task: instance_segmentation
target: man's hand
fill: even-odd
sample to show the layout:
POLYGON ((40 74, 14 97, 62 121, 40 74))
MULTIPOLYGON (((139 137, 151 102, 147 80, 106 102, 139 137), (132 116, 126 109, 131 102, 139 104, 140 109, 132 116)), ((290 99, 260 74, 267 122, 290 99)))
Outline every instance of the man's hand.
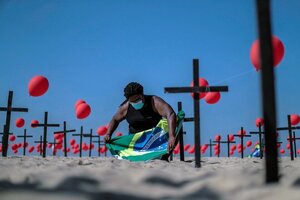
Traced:
POLYGON ((110 141, 111 137, 110 135, 105 135, 104 140, 105 143, 108 143, 110 141))
POLYGON ((172 149, 173 150, 175 143, 175 137, 174 136, 170 136, 168 142, 168 151, 169 153, 172 149))

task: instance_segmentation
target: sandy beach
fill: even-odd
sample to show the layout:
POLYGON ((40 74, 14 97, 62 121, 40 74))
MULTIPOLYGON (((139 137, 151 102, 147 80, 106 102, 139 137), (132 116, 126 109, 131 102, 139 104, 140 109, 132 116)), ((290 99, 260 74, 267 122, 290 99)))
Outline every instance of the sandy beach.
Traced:
POLYGON ((185 162, 181 162, 176 158, 170 162, 155 160, 147 162, 141 162, 135 163, 124 160, 118 160, 114 158, 101 158, 49 157, 45 159, 38 157, 10 157, 6 158, 0 158, 0 198, 12 200, 52 199, 75 200, 112 199, 228 199, 243 199, 247 200, 270 199, 299 199, 300 193, 300 161, 297 159, 292 162, 286 157, 280 159, 280 183, 265 185, 264 160, 251 158, 242 159, 238 158, 203 158, 201 168, 195 168, 193 158, 187 158, 185 162))

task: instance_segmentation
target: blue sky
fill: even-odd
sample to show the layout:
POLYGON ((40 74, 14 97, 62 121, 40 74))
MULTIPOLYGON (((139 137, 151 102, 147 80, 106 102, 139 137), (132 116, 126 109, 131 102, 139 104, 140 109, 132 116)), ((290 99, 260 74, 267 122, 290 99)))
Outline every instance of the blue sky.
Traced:
MULTIPOLYGON (((255 1, 224 0, 192 0, 188 1, 178 0, 129 0, 67 1, 11 0, 0 3, 0 98, 0 105, 5 107, 9 89, 14 91, 14 106, 29 107, 29 113, 12 114, 12 131, 17 135, 22 133, 24 129, 17 129, 14 125, 15 118, 22 117, 26 120, 25 128, 37 139, 41 133, 42 129, 32 129, 29 124, 32 119, 43 120, 44 112, 48 110, 50 123, 61 123, 66 120, 70 128, 78 129, 82 125, 88 130, 108 123, 120 104, 124 100, 123 89, 128 82, 137 81, 143 85, 146 94, 154 94, 160 96, 177 111, 177 101, 181 101, 187 117, 193 116, 193 102, 190 94, 164 94, 164 87, 177 86, 188 86, 192 80, 192 58, 200 59, 200 76, 206 78, 210 85, 227 85, 230 92, 221 94, 221 99, 216 105, 210 105, 201 100, 201 143, 206 143, 217 134, 224 136, 229 133, 236 134, 242 125, 247 132, 256 130, 255 119, 261 115, 260 73, 256 72, 250 62, 249 53, 251 45, 257 38, 257 29, 255 1), (27 91, 28 80, 37 75, 46 76, 50 83, 49 91, 43 96, 36 98, 30 97, 27 91), (84 99, 92 108, 92 114, 84 120, 75 119, 74 104, 79 99, 84 99)), ((300 2, 296 0, 285 1, 276 0, 272 2, 272 32, 283 41, 285 48, 285 55, 279 66, 275 68, 277 99, 277 114, 278 126, 286 126, 286 114, 300 113, 299 102, 299 84, 300 34, 300 2)), ((189 123, 183 125, 187 133, 184 140, 188 143, 193 143, 193 124, 189 123)), ((127 123, 123 122, 117 130, 127 133, 127 123)), ((0 124, 5 122, 5 113, 0 113, 0 124)), ((286 137, 287 133, 282 133, 281 139, 286 137)), ((49 129, 50 135, 55 129, 49 129)))

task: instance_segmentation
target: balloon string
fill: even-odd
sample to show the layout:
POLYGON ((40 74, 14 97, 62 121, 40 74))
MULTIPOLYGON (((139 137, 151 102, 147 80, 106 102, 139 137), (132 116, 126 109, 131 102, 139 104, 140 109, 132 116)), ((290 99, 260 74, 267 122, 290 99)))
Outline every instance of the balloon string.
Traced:
POLYGON ((251 70, 245 71, 239 74, 237 74, 235 75, 220 81, 216 82, 211 85, 214 85, 219 84, 224 82, 227 81, 238 78, 239 77, 246 75, 250 73, 255 72, 252 68, 251 70))

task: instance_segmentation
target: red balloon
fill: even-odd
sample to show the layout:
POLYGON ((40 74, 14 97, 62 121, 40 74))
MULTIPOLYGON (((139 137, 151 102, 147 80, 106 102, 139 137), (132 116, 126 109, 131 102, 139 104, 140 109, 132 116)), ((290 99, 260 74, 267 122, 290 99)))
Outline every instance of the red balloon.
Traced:
POLYGON ((192 148, 188 150, 189 155, 190 154, 193 154, 195 151, 195 147, 193 146, 192 148))
POLYGON ((121 136, 124 135, 120 132, 117 132, 116 135, 117 136, 121 136))
POLYGON ((241 130, 239 130, 237 134, 237 136, 238 134, 240 138, 241 135, 246 135, 246 131, 244 129, 242 134, 241 130))
POLYGON ((180 151, 180 147, 179 143, 175 146, 174 150, 177 150, 179 152, 180 151))
POLYGON ((297 154, 300 154, 300 149, 297 149, 297 154))
POLYGON ((250 147, 252 145, 252 141, 247 141, 246 144, 247 147, 250 147))
POLYGON ((55 142, 58 144, 62 144, 63 142, 63 141, 60 137, 59 139, 55 139, 55 142))
POLYGON ((233 145, 232 147, 231 145, 231 150, 234 151, 235 151, 237 147, 235 146, 237 145, 233 145))
POLYGON ((80 100, 77 100, 74 107, 75 107, 75 111, 77 109, 78 105, 82 104, 83 103, 87 103, 83 100, 79 99, 80 100))
POLYGON ((213 148, 216 150, 220 148, 219 144, 215 144, 213 148))
POLYGON ((184 151, 186 151, 190 148, 190 144, 186 144, 185 146, 184 144, 184 151))
POLYGON ((179 153, 179 151, 175 149, 173 150, 173 154, 175 154, 175 155, 179 153))
POLYGON ((48 143, 47 146, 47 148, 52 148, 52 144, 48 143))
POLYGON ((290 149, 290 145, 289 142, 286 146, 287 149, 290 149))
POLYGON ((203 145, 201 148, 201 152, 205 153, 206 149, 207 151, 208 146, 207 145, 203 145))
POLYGON ((22 144, 23 149, 25 145, 26 149, 28 146, 28 142, 24 142, 26 143, 22 143, 22 144))
POLYGON ((281 147, 281 143, 277 143, 277 148, 280 148, 281 147))
POLYGON ((85 103, 82 103, 78 105, 76 111, 76 117, 79 119, 83 119, 89 116, 91 112, 91 109, 89 105, 85 103))
MULTIPOLYGON (((203 78, 199 78, 198 82, 199 80, 199 86, 204 86, 202 87, 206 86, 209 86, 209 84, 207 80, 203 78)), ((201 99, 205 97, 207 93, 205 92, 201 92, 199 98, 200 96, 200 100, 201 99)), ((193 81, 190 85, 192 88, 194 85, 193 81)), ((194 99, 194 93, 191 93, 191 95, 194 99)))
POLYGON ((32 96, 37 97, 42 95, 47 92, 47 91, 49 87, 49 83, 46 77, 42 76, 34 76, 29 82, 28 87, 28 91, 31 97, 32 96))
POLYGON ((17 120, 16 118, 16 127, 20 128, 24 126, 25 122, 26 121, 22 118, 18 118, 17 120))
POLYGON ((213 104, 217 103, 220 99, 221 95, 220 96, 220 92, 208 92, 205 97, 205 101, 209 104, 213 104))
POLYGON ((230 150, 229 154, 232 156, 234 153, 234 151, 230 150))
POLYGON ((15 135, 10 135, 9 137, 9 141, 14 142, 16 138, 15 135))
POLYGON ((18 145, 17 144, 13 144, 11 147, 12 150, 14 151, 18 149, 18 145))
POLYGON ((291 124, 291 125, 295 125, 294 126, 298 124, 300 121, 300 116, 296 114, 292 114, 291 116, 290 114, 291 124))
MULTIPOLYGON (((273 53, 273 63, 274 67, 278 65, 281 61, 284 55, 284 46, 280 39, 275 36, 272 37, 273 53)), ((257 71, 259 71, 261 69, 260 58, 260 44, 259 40, 257 40, 252 44, 250 52, 250 59, 252 63, 256 70, 257 71)))
POLYGON ((73 152, 73 154, 75 154, 79 153, 79 149, 74 149, 73 152))
POLYGON ((79 144, 74 144, 74 149, 79 149, 79 144))
POLYGON ((55 149, 62 149, 63 145, 62 147, 62 143, 58 143, 60 144, 55 144, 54 150, 55 149))
POLYGON ((280 153, 283 154, 285 153, 285 150, 284 149, 280 149, 280 153))
POLYGON ((107 130, 106 126, 100 126, 97 130, 97 134, 100 136, 104 136, 106 134, 107 130))
POLYGON ((72 146, 76 143, 75 139, 71 139, 70 142, 71 147, 72 146))
POLYGON ((216 141, 220 141, 221 140, 221 136, 220 135, 216 135, 215 138, 216 141))
POLYGON ((54 133, 54 139, 61 139, 62 138, 60 133, 56 133, 55 135, 54 133))
POLYGON ((261 118, 257 118, 256 121, 256 126, 259 127, 259 123, 262 127, 264 124, 264 120, 261 118))
POLYGON ((31 122, 31 126, 32 128, 36 128, 38 126, 35 126, 39 124, 38 120, 32 120, 31 122))
POLYGON ((229 134, 228 138, 230 142, 234 141, 234 135, 233 134, 229 134))
POLYGON ((92 143, 90 147, 92 149, 94 149, 94 144, 92 143))
POLYGON ((32 147, 29 147, 28 152, 31 153, 34 151, 34 146, 30 146, 32 147))
POLYGON ((214 152, 214 155, 217 156, 220 154, 220 150, 218 149, 217 148, 214 152))

